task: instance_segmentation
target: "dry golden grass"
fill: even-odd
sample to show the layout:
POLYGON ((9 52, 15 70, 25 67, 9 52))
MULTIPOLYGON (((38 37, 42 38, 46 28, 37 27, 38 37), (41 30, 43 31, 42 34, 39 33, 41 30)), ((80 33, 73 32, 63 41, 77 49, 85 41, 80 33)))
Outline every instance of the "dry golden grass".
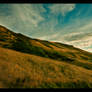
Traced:
POLYGON ((56 83, 66 83, 73 82, 84 81, 90 83, 92 83, 92 70, 85 69, 85 68, 70 64, 66 62, 53 60, 51 59, 45 58, 38 56, 26 54, 11 50, 2 48, 0 46, 0 86, 1 88, 6 87, 18 87, 16 86, 23 87, 27 87, 32 88, 30 87, 34 87, 36 88, 41 86, 39 85, 43 85, 43 83, 51 84, 56 83))
POLYGON ((0 26, 0 30, 4 32, 8 31, 7 30, 6 28, 0 26))
POLYGON ((58 43, 45 41, 38 39, 32 39, 28 37, 21 34, 17 34, 1 26, 0 27, 0 50, 0 88, 15 87, 19 88, 18 87, 23 88, 24 87, 28 88, 35 87, 33 88, 42 87, 47 87, 45 88, 52 87, 52 88, 59 87, 63 88, 66 87, 91 87, 92 89, 92 57, 91 59, 92 53, 89 53, 80 49, 75 48, 72 46, 62 44, 58 43), (3 49, 5 48, 10 48, 16 50, 18 50, 16 51, 11 50, 7 49, 3 49), (23 54, 25 53, 29 53, 29 54, 23 54), (34 55, 31 54, 33 52, 34 55), (21 51, 19 52, 17 52, 17 51, 21 51), (21 53, 21 52, 25 52, 23 53, 21 53), (21 47, 19 48, 16 47, 21 47), (40 55, 38 56, 35 55, 40 55), (42 57, 39 56, 44 56, 42 57))
POLYGON ((51 49, 41 43, 37 41, 33 40, 30 40, 31 44, 34 46, 38 46, 47 50, 49 50, 51 49))

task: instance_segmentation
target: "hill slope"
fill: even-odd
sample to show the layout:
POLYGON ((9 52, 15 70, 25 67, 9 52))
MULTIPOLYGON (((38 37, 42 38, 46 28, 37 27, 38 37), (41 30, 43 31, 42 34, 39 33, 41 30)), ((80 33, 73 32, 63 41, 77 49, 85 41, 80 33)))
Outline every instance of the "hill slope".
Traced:
POLYGON ((2 75, 0 78, 0 86, 3 87, 48 87, 59 87, 63 88, 68 87, 92 87, 92 53, 90 53, 74 47, 73 46, 55 42, 46 41, 37 39, 33 39, 19 33, 15 33, 6 28, 2 26, 0 26, 0 68, 0 75, 2 75), (7 49, 4 48, 9 48, 7 49))
POLYGON ((92 69, 92 64, 88 64, 85 62, 89 61, 89 63, 92 62, 92 53, 87 52, 77 48, 73 47, 73 46, 60 43, 55 42, 51 42, 37 39, 33 39, 23 35, 19 33, 15 33, 6 28, 2 26, 0 26, 0 46, 4 48, 7 48, 11 49, 25 53, 33 54, 36 55, 44 57, 53 59, 66 62, 69 63, 75 64, 81 66, 82 66, 88 69, 92 69), (82 64, 83 63, 85 64, 82 64))
POLYGON ((10 50, 2 48, 0 48, 0 52, 2 52, 2 54, 0 54, 0 87, 17 88, 51 88, 49 87, 54 88, 87 88, 92 87, 92 70, 85 69, 85 68, 74 65, 61 61, 61 62, 59 61, 46 58, 29 54, 25 54, 23 53, 10 50))

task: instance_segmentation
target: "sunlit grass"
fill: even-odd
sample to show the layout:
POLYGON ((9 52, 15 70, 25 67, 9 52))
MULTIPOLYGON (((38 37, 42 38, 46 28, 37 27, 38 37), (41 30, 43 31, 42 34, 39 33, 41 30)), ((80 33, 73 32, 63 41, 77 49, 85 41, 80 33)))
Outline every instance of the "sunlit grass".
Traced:
POLYGON ((18 88, 91 88, 92 86, 92 71, 82 67, 70 64, 66 62, 53 60, 51 59, 45 58, 38 56, 20 53, 15 51, 13 51, 6 49, 0 48, 0 52, 2 52, 2 54, 0 54, 0 73, 1 87, 18 88))

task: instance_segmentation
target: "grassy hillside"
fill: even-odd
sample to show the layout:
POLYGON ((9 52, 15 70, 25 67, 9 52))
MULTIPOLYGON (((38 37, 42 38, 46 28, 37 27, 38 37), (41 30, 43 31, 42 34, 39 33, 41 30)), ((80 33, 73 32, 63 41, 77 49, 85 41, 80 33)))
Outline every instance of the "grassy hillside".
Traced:
POLYGON ((73 47, 73 46, 60 43, 55 42, 51 42, 37 39, 33 39, 23 35, 19 33, 15 33, 2 26, 0 26, 0 46, 4 48, 8 48, 11 49, 25 53, 33 54, 36 55, 44 57, 53 59, 57 60, 62 61, 76 65, 81 66, 87 69, 91 69, 90 70, 92 69, 92 64, 90 64, 91 61, 92 63, 92 53, 89 53, 80 49, 73 47), (89 62, 88 64, 87 62, 88 60, 89 62))
POLYGON ((10 88, 92 88, 92 70, 89 70, 79 66, 70 64, 62 61, 61 62, 56 60, 45 58, 38 56, 29 54, 25 54, 20 52, 17 52, 12 50, 1 48, 0 47, 0 52, 2 52, 2 54, 0 54, 0 87, 7 88, 7 87, 10 88))
POLYGON ((70 45, 68 45, 56 42, 52 42, 38 39, 33 39, 19 33, 15 33, 6 28, 2 26, 0 26, 0 76, 0 87, 8 87, 12 88, 16 87, 31 88, 86 88, 92 88, 92 53, 90 53, 74 47, 70 45))

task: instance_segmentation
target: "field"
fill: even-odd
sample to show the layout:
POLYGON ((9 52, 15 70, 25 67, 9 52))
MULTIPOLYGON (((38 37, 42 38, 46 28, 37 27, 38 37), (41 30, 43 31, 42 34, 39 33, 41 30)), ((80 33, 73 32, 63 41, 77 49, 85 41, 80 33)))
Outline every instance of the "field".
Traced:
POLYGON ((17 52, 12 50, 1 48, 0 47, 0 52, 2 52, 2 54, 0 54, 0 87, 3 88, 36 88, 92 88, 92 70, 85 69, 84 67, 81 67, 77 65, 70 64, 66 62, 49 59, 34 55, 21 53, 22 52, 17 52))

